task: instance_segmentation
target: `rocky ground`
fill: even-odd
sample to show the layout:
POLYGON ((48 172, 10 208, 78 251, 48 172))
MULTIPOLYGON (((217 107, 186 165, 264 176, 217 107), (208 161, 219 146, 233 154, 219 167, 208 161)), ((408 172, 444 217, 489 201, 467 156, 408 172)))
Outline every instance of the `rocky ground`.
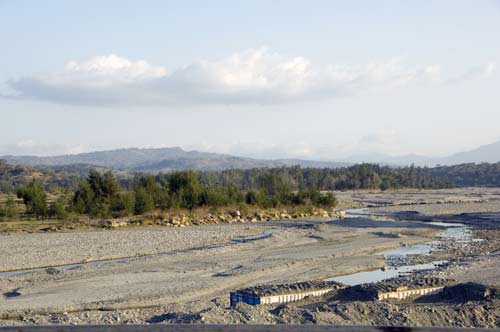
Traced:
POLYGON ((262 224, 255 224, 250 227, 240 223, 232 225, 208 225, 203 227, 167 228, 158 226, 117 229, 118 230, 86 230, 25 234, 27 233, 0 234, 0 252, 9 254, 0 257, 0 271, 52 266, 56 265, 76 263, 84 261, 92 261, 134 256, 179 250, 225 242, 232 238, 255 235, 265 231, 270 227, 262 224))
MULTIPOLYGON (((346 205, 352 205, 360 207, 384 207, 387 212, 389 208, 395 211, 405 210, 405 205, 411 205, 411 211, 415 206, 433 204, 441 205, 449 203, 480 203, 500 200, 500 188, 454 188, 450 189, 422 190, 414 189, 380 191, 349 191, 337 192, 336 195, 340 202, 346 205)), ((448 205, 445 207, 438 207, 434 212, 442 213, 446 213, 448 205)), ((468 211, 465 207, 461 209, 468 211)))
POLYGON ((430 257, 449 260, 449 264, 425 274, 452 279, 458 282, 475 282, 495 286, 500 285, 499 231, 494 226, 498 219, 492 213, 500 210, 500 202, 495 201, 498 189, 459 191, 430 191, 424 205, 425 192, 367 193, 343 193, 342 200, 356 200, 355 205, 363 206, 376 204, 379 208, 371 209, 376 215, 330 222, 326 220, 291 220, 256 223, 207 225, 178 228, 128 228, 110 231, 85 231, 37 234, 13 234, 3 236, 0 241, 1 251, 12 248, 12 254, 0 256, 0 265, 5 269, 57 262, 71 262, 118 253, 130 254, 173 250, 208 244, 227 243, 232 238, 258 234, 270 229, 279 230, 269 237, 254 241, 244 241, 224 246, 182 252, 95 267, 86 267, 62 272, 50 270, 0 279, 0 325, 34 324, 198 323, 290 323, 500 327, 500 304, 498 299, 478 301, 439 299, 396 301, 347 301, 330 295, 282 305, 251 306, 239 303, 234 309, 229 307, 229 291, 260 284, 274 284, 318 279, 382 267, 387 262, 377 253, 389 248, 434 240, 439 230, 424 221, 399 220, 400 212, 415 211, 412 215, 455 216, 487 210, 489 214, 481 216, 489 227, 472 224, 474 237, 485 239, 466 246, 451 241, 432 252, 430 257), (36 260, 21 250, 29 247, 36 260), (453 197, 453 203, 444 203, 448 197, 453 197))

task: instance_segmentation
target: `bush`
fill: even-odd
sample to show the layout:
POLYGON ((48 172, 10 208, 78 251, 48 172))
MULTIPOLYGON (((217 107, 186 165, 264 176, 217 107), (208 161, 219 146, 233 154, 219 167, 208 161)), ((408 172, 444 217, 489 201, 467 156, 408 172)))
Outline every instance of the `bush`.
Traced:
POLYGON ((110 205, 107 203, 102 201, 98 201, 92 205, 91 209, 88 213, 89 215, 93 217, 108 218, 111 216, 110 209, 110 205))
POLYGON ((210 187, 206 186, 208 187, 203 188, 199 197, 199 206, 210 206, 219 207, 227 205, 231 203, 230 198, 227 191, 220 187, 210 187))
POLYGON ((255 190, 249 190, 245 196, 245 202, 250 205, 258 205, 260 202, 260 198, 258 194, 255 190))
POLYGON ((134 213, 135 207, 135 203, 136 201, 134 193, 128 192, 124 192, 116 195, 111 199, 111 212, 114 217, 121 217, 128 216, 134 213))
POLYGON ((201 191, 197 176, 193 171, 184 171, 178 172, 172 174, 168 182, 169 193, 174 207, 178 207, 192 210, 196 207, 200 205, 200 197, 201 191))
POLYGON ((134 189, 141 187, 152 197, 155 207, 159 207, 163 209, 168 208, 170 203, 169 198, 168 192, 157 182, 154 176, 150 175, 136 175, 134 179, 134 189))
POLYGON ((94 204, 95 196, 94 192, 92 189, 88 180, 85 180, 80 183, 78 188, 75 192, 73 196, 73 207, 74 211, 82 214, 89 213, 92 209, 94 204))
POLYGON ((134 213, 138 215, 143 214, 150 211, 154 209, 154 201, 150 194, 149 194, 144 188, 140 187, 136 189, 135 194, 135 198, 134 213))
POLYGON ((59 220, 64 220, 68 218, 68 213, 66 207, 66 205, 63 199, 58 199, 57 201, 52 203, 49 209, 49 216, 53 218, 55 218, 59 220))
POLYGON ((119 186, 113 174, 109 171, 101 175, 98 171, 91 169, 87 178, 80 182, 78 188, 75 192, 73 198, 73 209, 79 213, 85 213, 94 216, 104 217, 109 217, 111 202, 119 192, 119 186))
POLYGON ((26 206, 28 214, 40 218, 46 217, 48 213, 48 210, 46 198, 46 194, 42 186, 35 182, 33 182, 23 187, 17 192, 18 198, 22 198, 24 203, 26 206))
POLYGON ((337 200, 335 196, 331 193, 328 193, 324 195, 319 196, 318 205, 325 207, 332 208, 336 206, 337 204, 337 200))
POLYGON ((14 218, 18 216, 18 212, 16 202, 10 196, 6 201, 4 205, 4 207, 0 208, 0 217, 4 217, 8 219, 10 219, 14 218))

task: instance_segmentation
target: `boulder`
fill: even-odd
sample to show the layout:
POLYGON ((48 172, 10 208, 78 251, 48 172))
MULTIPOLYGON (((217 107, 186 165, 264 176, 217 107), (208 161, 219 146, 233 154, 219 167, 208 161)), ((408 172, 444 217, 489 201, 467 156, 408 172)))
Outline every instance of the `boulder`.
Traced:
POLYGON ((241 214, 239 210, 235 210, 235 211, 230 212, 230 215, 234 218, 240 218, 241 216, 241 214))
POLYGON ((104 227, 115 228, 127 226, 128 224, 126 221, 117 219, 109 219, 111 220, 106 220, 102 222, 104 227))

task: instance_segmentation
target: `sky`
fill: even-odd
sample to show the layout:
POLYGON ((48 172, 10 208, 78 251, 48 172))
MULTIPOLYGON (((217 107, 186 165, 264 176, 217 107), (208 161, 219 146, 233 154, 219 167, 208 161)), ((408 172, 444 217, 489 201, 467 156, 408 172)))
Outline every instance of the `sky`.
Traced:
POLYGON ((179 146, 189 149, 263 158, 296 158, 331 160, 371 154, 443 156, 500 140, 500 41, 500 0, 342 1, 233 1, 93 1, 46 1, 0 0, 0 155, 20 154, 52 155, 131 147, 162 147, 179 146))

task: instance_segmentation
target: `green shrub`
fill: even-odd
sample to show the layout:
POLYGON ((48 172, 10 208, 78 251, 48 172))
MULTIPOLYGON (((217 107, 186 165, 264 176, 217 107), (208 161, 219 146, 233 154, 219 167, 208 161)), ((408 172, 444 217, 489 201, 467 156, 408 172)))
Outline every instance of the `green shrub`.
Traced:
POLYGON ((66 208, 66 204, 63 199, 62 200, 61 198, 51 204, 49 210, 49 216, 53 218, 55 218, 59 220, 66 220, 68 217, 68 212, 66 208))
POLYGON ((3 207, 0 207, 0 217, 3 217, 8 219, 12 219, 18 217, 19 214, 17 209, 17 205, 15 201, 10 196, 6 201, 3 207))
POLYGON ((326 193, 328 194, 322 195, 320 196, 318 200, 317 204, 321 206, 331 208, 336 207, 337 203, 337 200, 335 196, 331 193, 326 193))
POLYGON ((134 213, 136 200, 134 193, 128 192, 122 192, 114 196, 111 200, 111 212, 114 217, 121 217, 128 216, 134 213))
POLYGON ((47 196, 42 186, 35 182, 31 182, 31 183, 20 188, 17 194, 18 198, 22 198, 25 205, 26 205, 27 213, 38 218, 42 218, 47 216, 48 212, 47 200, 47 196))
POLYGON ((135 194, 135 198, 134 213, 138 215, 143 214, 150 211, 154 209, 154 201, 150 194, 149 194, 144 188, 140 187, 136 189, 135 194))

